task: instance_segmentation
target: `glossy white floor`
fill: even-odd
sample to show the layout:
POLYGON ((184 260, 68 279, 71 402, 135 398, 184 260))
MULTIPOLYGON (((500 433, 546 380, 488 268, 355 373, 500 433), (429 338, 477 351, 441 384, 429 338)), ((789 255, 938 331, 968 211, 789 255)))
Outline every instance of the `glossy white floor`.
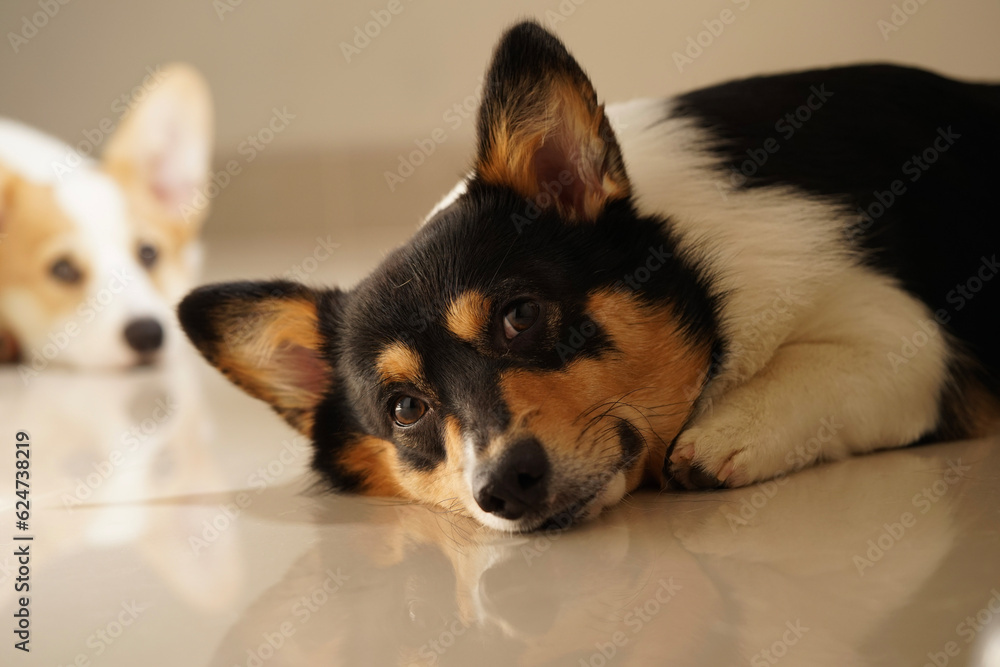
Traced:
MULTIPOLYGON (((275 665, 593 665, 838 665, 1000 665, 1000 439, 960 442, 889 452, 805 471, 783 481, 725 493, 637 493, 590 525, 564 533, 510 537, 490 533, 454 516, 419 506, 323 495, 311 490, 308 443, 190 354, 165 367, 122 374, 73 374, 50 368, 25 385, 12 368, 0 370, 0 422, 6 442, 0 468, 0 599, 3 665, 156 665, 269 667, 275 665), (19 428, 31 434, 31 653, 13 650, 16 577, 13 438, 19 428)), ((310 250, 230 241, 213 244, 209 275, 274 275, 310 250)), ((315 273, 316 278, 353 281, 377 260, 379 244, 368 244, 315 273)))

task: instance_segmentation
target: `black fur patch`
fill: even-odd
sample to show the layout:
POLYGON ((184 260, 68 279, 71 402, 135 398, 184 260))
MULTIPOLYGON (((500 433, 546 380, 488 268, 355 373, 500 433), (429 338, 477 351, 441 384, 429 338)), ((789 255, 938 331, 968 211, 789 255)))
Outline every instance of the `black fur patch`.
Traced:
POLYGON ((995 380, 1000 371, 1000 346, 996 345, 1000 314, 1000 280, 993 257, 1000 257, 1000 208, 996 195, 1000 173, 1000 86, 959 82, 916 69, 884 65, 870 65, 752 78, 692 92, 679 97, 673 114, 693 119, 716 137, 713 149, 727 160, 733 170, 722 178, 739 187, 791 186, 830 200, 852 214, 855 224, 844 230, 846 242, 856 245, 872 266, 899 279, 908 290, 929 305, 939 321, 965 343, 995 380), (995 284, 982 280, 978 272, 994 274, 995 284))
MULTIPOLYGON (((528 225, 517 224, 529 202, 503 187, 471 182, 467 193, 429 222, 406 245, 396 251, 350 295, 342 320, 339 376, 344 378, 348 398, 367 432, 398 443, 408 463, 422 470, 445 459, 439 422, 443 415, 432 413, 406 429, 393 426, 388 407, 396 392, 413 393, 415 388, 380 386, 374 363, 386 346, 402 340, 422 357, 425 377, 437 393, 438 410, 454 416, 478 446, 508 427, 510 417, 499 393, 499 375, 507 369, 524 368, 557 372, 579 356, 599 357, 613 351, 613 343, 586 312, 587 297, 595 291, 608 289, 630 294, 647 303, 673 305, 685 334, 706 345, 716 340, 715 306, 697 272, 676 258, 673 240, 660 219, 639 217, 629 202, 615 202, 592 224, 569 224, 551 212, 543 212, 528 225), (495 348, 489 355, 450 334, 444 324, 448 307, 454 298, 468 290, 477 290, 493 303, 490 327, 499 332, 506 305, 527 295, 560 312, 558 329, 538 332, 528 345, 510 346, 502 336, 492 336, 495 348)), ((339 403, 321 409, 343 409, 339 403)))
MULTIPOLYGON (((318 324, 325 344, 322 353, 333 370, 333 382, 314 412, 315 465, 337 489, 354 490, 365 482, 339 464, 343 452, 364 433, 395 444, 400 461, 412 470, 431 471, 446 460, 445 417, 457 420, 464 436, 480 447, 507 430, 511 417, 501 395, 500 376, 513 368, 558 373, 578 358, 598 359, 617 352, 615 343, 586 310, 595 292, 614 291, 651 306, 671 306, 682 334, 697 348, 711 347, 719 362, 723 347, 717 331, 718 307, 700 270, 678 257, 668 221, 639 215, 629 198, 629 187, 617 143, 587 77, 559 41, 535 23, 514 26, 502 39, 487 78, 480 118, 480 170, 462 197, 438 214, 349 293, 317 292, 287 283, 239 284, 194 292, 181 308, 182 322, 194 342, 208 357, 222 335, 205 314, 217 309, 220 299, 279 298, 287 291, 320 299, 318 324), (453 335, 446 326, 446 312, 455 298, 471 289, 490 301, 489 336, 475 345, 453 335), (420 357, 426 384, 423 388, 397 383, 386 386, 376 370, 379 357, 389 346, 403 342, 420 357), (548 316, 510 341, 503 334, 503 316, 510 304, 525 297, 539 302, 548 316), (423 399, 431 408, 420 420, 404 428, 392 419, 392 407, 401 394, 423 399), (582 144, 592 148, 595 142, 602 148, 583 169, 573 162, 582 144), (552 195, 550 177, 557 179, 565 189, 552 195), (540 204, 543 191, 559 204, 540 204), (608 176, 616 187, 604 190, 608 176), (589 134, 578 136, 581 123, 589 134)), ((626 457, 642 444, 640 436, 623 431, 621 439, 626 457)))

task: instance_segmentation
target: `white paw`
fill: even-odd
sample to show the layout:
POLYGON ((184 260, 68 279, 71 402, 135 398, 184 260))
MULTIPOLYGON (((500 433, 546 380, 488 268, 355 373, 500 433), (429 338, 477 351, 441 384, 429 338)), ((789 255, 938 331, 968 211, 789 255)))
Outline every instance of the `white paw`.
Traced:
POLYGON ((714 415, 703 419, 704 423, 687 428, 677 439, 669 460, 669 472, 675 481, 685 488, 739 487, 769 478, 787 469, 784 449, 777 434, 764 432, 752 418, 742 416, 734 409, 726 415, 714 415))

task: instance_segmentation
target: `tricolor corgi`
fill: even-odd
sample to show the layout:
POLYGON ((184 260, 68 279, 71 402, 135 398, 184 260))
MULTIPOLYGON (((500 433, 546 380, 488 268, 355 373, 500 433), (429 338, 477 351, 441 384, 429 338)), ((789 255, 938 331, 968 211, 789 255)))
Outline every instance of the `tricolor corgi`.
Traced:
POLYGON ((198 197, 209 172, 212 132, 211 100, 203 78, 188 66, 174 65, 155 71, 110 138, 100 161, 89 159, 65 143, 13 120, 0 121, 0 359, 19 362, 20 374, 27 383, 50 365, 95 368, 122 368, 156 360, 168 345, 174 305, 196 284, 200 261, 198 236, 207 208, 198 197))
POLYGON ((478 121, 478 147, 470 175, 437 206, 418 232, 353 289, 314 289, 287 281, 229 283, 198 288, 179 305, 181 324, 206 359, 247 392, 267 402, 315 443, 314 467, 334 489, 417 500, 474 517, 488 527, 515 532, 565 526, 596 514, 645 482, 684 488, 734 487, 782 475, 807 465, 933 438, 965 437, 982 432, 996 413, 1000 229, 995 191, 1000 173, 1000 86, 959 82, 914 69, 876 64, 739 80, 668 99, 643 99, 604 109, 586 75, 560 41, 534 22, 512 27, 500 40, 487 74, 478 121))

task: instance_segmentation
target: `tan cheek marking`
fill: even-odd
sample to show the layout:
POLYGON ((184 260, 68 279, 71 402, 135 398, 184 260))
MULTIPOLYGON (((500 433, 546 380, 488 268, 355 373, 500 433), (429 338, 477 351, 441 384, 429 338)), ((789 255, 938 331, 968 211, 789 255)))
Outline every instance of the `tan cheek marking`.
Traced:
POLYGON ((356 475, 364 481, 360 494, 367 495, 389 497, 408 497, 400 482, 400 466, 395 446, 391 443, 372 436, 363 435, 355 442, 348 446, 339 459, 339 463, 345 470, 356 475))
POLYGON ((59 283, 50 278, 48 266, 42 264, 42 258, 51 254, 51 246, 62 237, 71 237, 77 229, 56 202, 51 187, 26 181, 6 173, 0 166, 0 213, 3 230, 6 235, 0 243, 0 290, 13 287, 19 287, 28 290, 38 302, 54 325, 59 318, 72 314, 84 296, 90 267, 83 265, 84 281, 72 286, 59 283))
POLYGON ((446 460, 440 465, 430 472, 409 471, 405 470, 401 471, 401 481, 407 496, 418 501, 439 506, 448 511, 463 511, 465 506, 474 502, 465 479, 464 470, 464 447, 460 426, 455 418, 449 415, 444 418, 444 441, 446 452, 446 460))
MULTIPOLYGON (((608 441, 596 437, 605 428, 613 427, 618 421, 610 419, 584 433, 589 418, 610 407, 612 402, 621 399, 623 403, 611 409, 610 414, 626 418, 643 432, 648 450, 645 464, 647 472, 659 475, 667 445, 677 433, 687 417, 708 365, 709 346, 684 337, 669 309, 644 307, 627 295, 611 292, 593 294, 588 304, 589 314, 606 332, 620 352, 597 359, 584 358, 572 362, 561 372, 514 371, 506 374, 501 382, 504 397, 513 415, 528 415, 523 421, 526 428, 553 451, 575 460, 593 460, 595 472, 604 466, 598 459, 607 454, 601 451, 608 441), (606 403, 586 417, 580 416, 586 411, 606 403), (640 407, 638 411, 624 403, 640 407)), ((640 482, 641 475, 633 471, 628 480, 631 489, 640 482)))
POLYGON ((478 291, 472 290, 462 294, 452 301, 446 313, 446 326, 448 330, 462 340, 471 343, 479 342, 487 328, 490 310, 490 301, 478 291))

